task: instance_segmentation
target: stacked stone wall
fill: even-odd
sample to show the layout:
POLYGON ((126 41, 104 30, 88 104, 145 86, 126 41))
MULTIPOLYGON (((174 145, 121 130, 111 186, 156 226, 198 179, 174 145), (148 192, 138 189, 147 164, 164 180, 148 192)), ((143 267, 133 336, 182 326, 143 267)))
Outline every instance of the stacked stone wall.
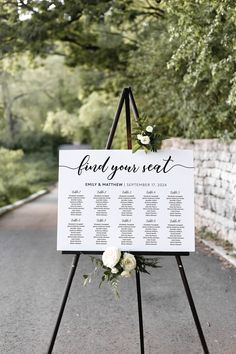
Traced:
POLYGON ((230 143, 223 143, 216 139, 209 139, 191 141, 186 139, 173 138, 163 141, 162 148, 185 149, 190 149, 194 151, 195 179, 195 224, 198 229, 206 228, 205 229, 214 233, 219 237, 232 243, 236 248, 236 139, 230 143))

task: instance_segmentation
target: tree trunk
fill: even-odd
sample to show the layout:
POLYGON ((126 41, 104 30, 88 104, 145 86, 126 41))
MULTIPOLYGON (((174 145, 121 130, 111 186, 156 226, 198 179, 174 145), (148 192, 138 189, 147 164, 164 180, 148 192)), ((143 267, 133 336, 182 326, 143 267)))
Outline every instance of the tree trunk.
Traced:
POLYGON ((4 114, 8 128, 9 133, 11 142, 14 142, 15 136, 16 130, 15 132, 16 122, 12 109, 13 101, 11 96, 10 93, 8 82, 9 76, 6 72, 2 72, 1 75, 2 80, 1 81, 2 90, 3 98, 3 106, 4 114))

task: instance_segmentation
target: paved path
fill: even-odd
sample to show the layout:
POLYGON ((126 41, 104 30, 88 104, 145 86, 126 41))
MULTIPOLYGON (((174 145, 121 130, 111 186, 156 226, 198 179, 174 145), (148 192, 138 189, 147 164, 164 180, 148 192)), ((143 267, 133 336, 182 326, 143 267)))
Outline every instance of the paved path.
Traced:
MULTIPOLYGON (((73 256, 56 253, 56 191, 55 191, 0 218, 0 354, 42 354, 46 353, 71 261, 73 256)), ((82 274, 91 268, 89 256, 82 256, 74 281, 55 347, 54 354, 139 354, 139 338, 136 296, 134 279, 124 280, 121 290, 121 300, 117 301, 106 286, 99 290, 94 283, 86 288, 82 288, 82 274)), ((153 270, 151 277, 142 275, 143 302, 146 354, 197 354, 202 352, 198 337, 177 268, 174 257, 161 257, 162 269, 153 270)), ((198 312, 211 354, 236 354, 236 269, 227 268, 216 257, 211 255, 201 246, 195 254, 183 259, 198 312)))

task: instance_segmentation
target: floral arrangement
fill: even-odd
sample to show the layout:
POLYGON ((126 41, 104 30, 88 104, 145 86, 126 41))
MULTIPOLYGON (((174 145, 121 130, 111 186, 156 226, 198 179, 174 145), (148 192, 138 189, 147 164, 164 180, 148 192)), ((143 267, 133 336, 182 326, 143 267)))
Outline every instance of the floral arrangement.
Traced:
POLYGON ((159 261, 158 258, 145 258, 142 256, 134 256, 133 254, 126 252, 122 252, 119 248, 113 247, 108 247, 102 255, 102 260, 95 257, 90 257, 95 264, 95 268, 91 273, 83 275, 84 281, 84 286, 91 282, 93 277, 97 275, 100 271, 102 274, 99 288, 103 282, 108 282, 115 294, 115 295, 119 297, 119 290, 118 286, 119 284, 120 278, 126 278, 131 277, 134 271, 145 272, 143 273, 151 274, 147 271, 146 267, 151 267, 156 268, 160 267, 158 264, 159 261))
POLYGON ((144 119, 140 119, 137 123, 137 127, 134 131, 133 138, 134 136, 134 143, 133 152, 135 152, 141 148, 143 148, 146 152, 151 151, 156 152, 159 147, 160 147, 161 141, 161 140, 157 132, 157 128, 156 125, 149 125, 146 123, 146 119, 142 118, 144 119))

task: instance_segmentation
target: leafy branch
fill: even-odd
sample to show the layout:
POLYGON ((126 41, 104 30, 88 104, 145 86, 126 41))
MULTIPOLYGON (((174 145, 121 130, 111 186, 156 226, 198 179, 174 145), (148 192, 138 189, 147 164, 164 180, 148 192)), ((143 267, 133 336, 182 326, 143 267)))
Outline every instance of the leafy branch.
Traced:
POLYGON ((140 118, 139 119, 136 123, 137 123, 136 129, 135 127, 132 133, 134 142, 133 147, 133 153, 142 148, 146 152, 151 151, 155 152, 160 148, 162 139, 161 138, 160 134, 158 134, 156 125, 148 125, 147 119, 145 116, 140 118))
MULTIPOLYGON (((142 256, 135 256, 132 254, 126 252, 122 252, 117 248, 118 256, 117 261, 108 267, 109 259, 107 264, 107 258, 103 257, 101 259, 97 258, 93 256, 90 257, 92 262, 96 266, 92 272, 83 275, 84 280, 83 285, 85 286, 91 282, 93 278, 97 276, 101 276, 100 280, 99 287, 100 288, 104 282, 109 284, 113 293, 115 294, 116 298, 119 298, 119 282, 122 277, 130 277, 133 271, 137 271, 145 273, 150 274, 146 267, 160 268, 159 262, 159 258, 146 258, 142 256)), ((106 250, 103 255, 106 253, 106 250)))

